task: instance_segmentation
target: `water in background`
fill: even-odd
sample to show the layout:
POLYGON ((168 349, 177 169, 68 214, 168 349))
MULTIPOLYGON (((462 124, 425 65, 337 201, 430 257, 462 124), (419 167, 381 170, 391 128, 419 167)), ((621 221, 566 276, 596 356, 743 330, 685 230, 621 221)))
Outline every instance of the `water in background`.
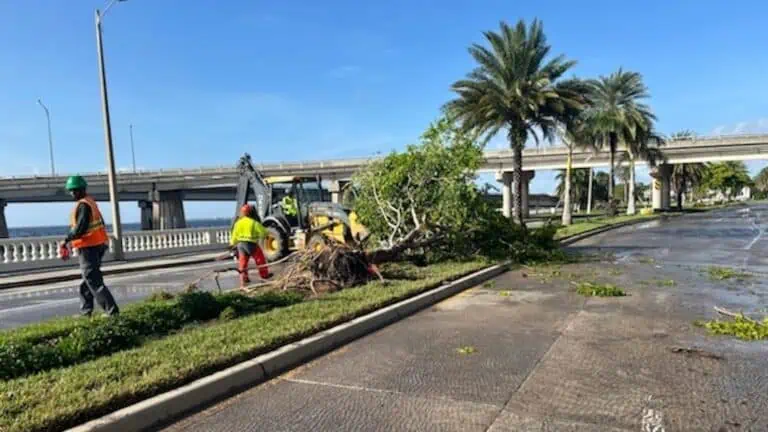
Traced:
MULTIPOLYGON (((39 227, 30 227, 8 228, 10 238, 49 236, 65 236, 68 231, 68 226, 43 226, 39 227)), ((216 218, 212 219, 187 220, 187 228, 225 227, 229 227, 232 219, 226 218, 216 218)), ((127 223, 123 224, 123 232, 140 231, 141 227, 139 223, 127 223)), ((108 224, 106 228, 110 229, 111 225, 108 224)))

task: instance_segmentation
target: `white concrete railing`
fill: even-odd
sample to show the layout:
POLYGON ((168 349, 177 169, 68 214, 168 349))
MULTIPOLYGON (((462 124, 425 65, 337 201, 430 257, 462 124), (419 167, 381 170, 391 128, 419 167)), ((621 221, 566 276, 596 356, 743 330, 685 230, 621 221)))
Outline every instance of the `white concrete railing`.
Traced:
MULTIPOLYGON (((184 229, 160 231, 148 231, 128 232, 123 235, 123 250, 126 260, 141 258, 157 257, 183 253, 222 250, 228 245, 230 233, 228 228, 201 228, 197 229, 184 229)), ((6 239, 0 239, 0 274, 9 271, 28 269, 40 269, 77 266, 77 259, 66 261, 60 260, 58 246, 62 240, 62 236, 49 236, 6 239)), ((105 261, 113 260, 113 245, 110 243, 110 251, 104 256, 105 261)), ((74 257, 77 257, 77 250, 73 250, 74 257)))

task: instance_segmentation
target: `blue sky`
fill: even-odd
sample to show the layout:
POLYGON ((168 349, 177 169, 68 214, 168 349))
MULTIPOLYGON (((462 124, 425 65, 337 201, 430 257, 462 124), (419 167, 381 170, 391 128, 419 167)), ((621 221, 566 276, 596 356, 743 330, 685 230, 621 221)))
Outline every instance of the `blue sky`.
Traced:
MULTIPOLYGON (((571 1, 525 2, 492 1, 418 0, 363 2, 350 0, 273 2, 258 0, 163 0, 130 0, 116 5, 105 19, 104 38, 117 163, 123 169, 131 166, 128 125, 133 122, 138 167, 149 168, 233 164, 245 150, 263 161, 356 157, 398 149, 415 140, 451 94, 449 86, 473 67, 466 46, 481 41, 483 30, 498 29, 498 21, 541 18, 554 51, 580 61, 573 73, 584 78, 609 73, 621 66, 643 73, 652 95, 650 103, 659 117, 658 129, 666 133, 686 128, 701 133, 768 132, 768 35, 764 28, 768 4, 761 1, 571 1)), ((97 0, 6 0, 0 4, 0 175, 46 173, 49 169, 45 116, 35 100, 40 97, 51 109, 56 166, 59 172, 104 170, 105 162, 97 77, 93 9, 104 4, 97 0)), ((64 223, 69 204, 10 205, 6 210, 10 226, 64 223)), ((231 204, 188 203, 187 217, 230 216, 231 204)), ((538 172, 531 188, 536 192, 552 192, 552 174, 538 172)), ((132 202, 121 205, 125 221, 138 220, 138 209, 132 202)), ((751 163, 753 170, 765 164, 751 163)))

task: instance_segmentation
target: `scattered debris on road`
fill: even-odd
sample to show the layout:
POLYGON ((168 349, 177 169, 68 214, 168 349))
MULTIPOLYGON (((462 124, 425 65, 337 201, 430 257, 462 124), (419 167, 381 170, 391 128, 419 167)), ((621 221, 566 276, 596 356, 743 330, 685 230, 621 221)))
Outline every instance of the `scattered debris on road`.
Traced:
POLYGON ((690 356, 695 356, 717 360, 725 360, 724 356, 706 351, 698 348, 692 347, 686 347, 674 346, 669 349, 674 353, 678 353, 683 354, 690 356))
POLYGON ((707 328, 712 335, 727 335, 734 336, 740 339, 750 341, 763 340, 768 339, 768 316, 761 321, 753 319, 741 313, 735 313, 723 308, 715 306, 715 311, 722 315, 726 316, 733 319, 729 321, 714 320, 705 322, 695 322, 696 325, 707 328))

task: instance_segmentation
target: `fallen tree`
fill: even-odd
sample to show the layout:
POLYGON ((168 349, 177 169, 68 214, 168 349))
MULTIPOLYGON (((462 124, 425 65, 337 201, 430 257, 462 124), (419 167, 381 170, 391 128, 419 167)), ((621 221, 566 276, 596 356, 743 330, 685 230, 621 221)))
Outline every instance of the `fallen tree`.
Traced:
POLYGON ((553 228, 527 231, 503 216, 476 184, 476 172, 483 160, 482 147, 469 135, 460 131, 449 119, 443 118, 430 125, 417 145, 410 145, 402 152, 394 152, 383 158, 372 162, 352 178, 351 190, 355 213, 371 234, 363 243, 351 246, 329 241, 322 251, 300 251, 292 256, 280 278, 272 282, 257 284, 252 288, 272 287, 309 290, 315 293, 335 290, 357 285, 382 276, 377 270, 378 265, 389 262, 417 258, 423 262, 436 262, 448 259, 471 259, 481 257, 519 261, 544 258, 556 247, 553 228))

